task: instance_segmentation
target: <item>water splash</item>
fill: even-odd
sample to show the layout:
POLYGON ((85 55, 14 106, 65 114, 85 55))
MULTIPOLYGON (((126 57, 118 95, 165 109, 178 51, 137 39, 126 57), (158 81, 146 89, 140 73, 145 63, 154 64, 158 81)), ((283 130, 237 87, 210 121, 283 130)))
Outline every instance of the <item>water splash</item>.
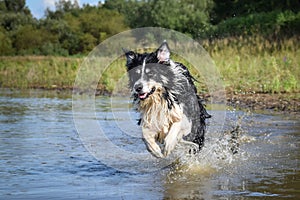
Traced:
POLYGON ((228 119, 228 128, 221 134, 217 134, 212 133, 211 135, 219 137, 207 137, 206 141, 204 146, 199 153, 195 154, 189 154, 186 149, 190 148, 183 143, 179 143, 174 153, 174 154, 178 154, 180 152, 186 151, 186 155, 179 158, 175 163, 170 173, 173 174, 181 173, 200 174, 205 175, 217 173, 219 171, 228 168, 238 162, 247 160, 249 156, 245 150, 240 149, 241 144, 255 141, 255 138, 247 134, 247 133, 243 128, 243 121, 245 117, 249 116, 250 113, 244 113, 241 115, 237 116, 237 119, 228 119))

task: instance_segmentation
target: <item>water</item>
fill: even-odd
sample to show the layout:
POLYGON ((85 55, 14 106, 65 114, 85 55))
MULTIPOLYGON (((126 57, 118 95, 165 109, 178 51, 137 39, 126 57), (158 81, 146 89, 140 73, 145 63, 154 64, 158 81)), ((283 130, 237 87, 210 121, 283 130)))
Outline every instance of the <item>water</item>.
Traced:
MULTIPOLYGON (((111 163, 108 164, 98 160, 86 149, 81 140, 74 125, 72 109, 72 95, 33 90, 24 92, 16 91, 0 90, 0 199, 150 199, 296 199, 300 199, 299 144, 300 122, 296 117, 286 115, 249 113, 228 111, 226 117, 226 124, 224 131, 229 130, 240 124, 238 153, 233 155, 230 150, 230 134, 212 134, 207 136, 206 146, 199 156, 182 158, 181 163, 174 166, 154 171, 144 171, 139 169, 149 167, 149 161, 126 160, 127 156, 114 155, 115 149, 106 149, 112 153, 111 163), (128 165, 132 165, 132 170, 128 170, 128 165), (238 122, 240 116, 244 117, 238 122)), ((137 115, 128 108, 128 102, 126 98, 117 100, 113 113, 110 108, 111 102, 110 98, 98 97, 95 99, 96 109, 96 115, 95 119, 107 133, 109 139, 113 141, 115 145, 128 151, 144 155, 148 155, 144 145, 139 137, 139 130, 130 130, 137 115), (126 113, 130 113, 133 118, 128 118, 126 113)), ((217 121, 210 120, 210 128, 219 126, 217 121)), ((82 112, 82 118, 92 118, 82 112)), ((211 111, 215 116, 221 111, 211 111)))

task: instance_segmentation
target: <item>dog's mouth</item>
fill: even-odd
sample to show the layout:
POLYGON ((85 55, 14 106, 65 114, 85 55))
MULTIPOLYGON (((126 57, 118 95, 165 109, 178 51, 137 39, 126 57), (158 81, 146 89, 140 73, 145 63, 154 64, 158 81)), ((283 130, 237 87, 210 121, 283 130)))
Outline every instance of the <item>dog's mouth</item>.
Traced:
POLYGON ((156 89, 157 88, 153 87, 150 92, 143 93, 139 93, 138 96, 140 100, 144 100, 148 98, 149 96, 155 92, 156 89))

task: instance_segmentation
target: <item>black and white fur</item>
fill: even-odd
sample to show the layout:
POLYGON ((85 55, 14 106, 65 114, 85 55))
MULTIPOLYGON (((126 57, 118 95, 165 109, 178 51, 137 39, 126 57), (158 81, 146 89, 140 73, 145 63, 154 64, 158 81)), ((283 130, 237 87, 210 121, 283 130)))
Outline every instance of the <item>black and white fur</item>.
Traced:
MULTIPOLYGON (((149 53, 144 53, 140 54, 130 50, 124 49, 123 50, 125 54, 127 62, 126 61, 127 71, 128 71, 135 67, 139 65, 142 65, 143 61, 146 61, 146 63, 158 63, 163 64, 167 66, 170 66, 170 64, 176 65, 181 68, 183 75, 187 78, 190 83, 191 87, 193 87, 195 91, 196 95, 197 94, 197 90, 195 85, 194 84, 195 78, 191 75, 186 66, 185 66, 181 63, 172 61, 170 58, 170 49, 166 41, 164 41, 156 51, 149 53)), ((211 115, 207 113, 206 109, 205 108, 202 103, 203 102, 201 98, 197 95, 198 100, 201 111, 199 114, 200 114, 204 121, 207 118, 211 118, 211 115)))
POLYGON ((127 60, 126 64, 129 77, 129 83, 136 108, 141 114, 141 122, 143 137, 148 150, 155 156, 161 158, 170 154, 178 142, 184 142, 197 145, 200 150, 204 142, 205 126, 205 116, 207 112, 199 101, 199 97, 197 96, 195 87, 187 69, 169 59, 169 47, 163 44, 157 51, 150 53, 138 54, 132 51, 126 51, 125 53, 127 60), (162 150, 157 142, 164 144, 162 150), (168 47, 162 51, 161 47, 168 47))

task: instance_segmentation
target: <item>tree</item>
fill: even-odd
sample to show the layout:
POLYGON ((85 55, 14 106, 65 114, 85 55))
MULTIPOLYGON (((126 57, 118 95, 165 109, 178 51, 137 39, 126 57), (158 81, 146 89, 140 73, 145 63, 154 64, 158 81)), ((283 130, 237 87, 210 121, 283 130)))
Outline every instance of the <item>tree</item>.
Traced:
POLYGON ((1 15, 0 16, 0 23, 2 27, 8 31, 15 31, 19 28, 25 25, 30 24, 36 26, 38 22, 29 15, 25 15, 21 13, 8 12, 1 15))
POLYGON ((209 15, 214 5, 213 0, 175 0, 171 1, 163 0, 147 0, 133 1, 119 0, 115 1, 113 0, 109 0, 105 2, 104 8, 113 9, 118 11, 125 15, 127 22, 131 28, 149 26, 157 26, 176 30, 181 32, 190 34, 196 37, 202 34, 202 32, 206 30, 210 22, 209 15))
POLYGON ((80 38, 80 45, 78 50, 82 53, 87 53, 91 51, 97 44, 97 39, 92 36, 91 34, 87 33, 83 35, 80 38))
POLYGON ((79 9, 79 5, 77 0, 74 0, 74 2, 66 0, 60 0, 57 2, 55 2, 56 11, 69 12, 76 9, 79 9))
POLYGON ((27 15, 31 15, 31 13, 29 9, 24 5, 26 5, 26 1, 24 0, 4 0, 5 5, 6 7, 6 11, 11 12, 17 13, 20 12, 18 13, 23 13, 27 15))
POLYGON ((127 27, 124 22, 124 18, 121 14, 114 10, 109 10, 101 6, 96 6, 84 5, 81 9, 77 6, 75 1, 75 5, 68 1, 60 0, 56 6, 57 8, 54 12, 47 8, 46 19, 42 20, 41 26, 43 26, 54 35, 58 38, 59 43, 62 48, 68 50, 69 54, 86 53, 91 50, 99 43, 108 37, 115 34, 120 32, 126 29, 127 27))
POLYGON ((106 0, 104 5, 102 6, 110 10, 114 10, 121 14, 125 16, 125 21, 127 25, 133 28, 139 27, 152 26, 153 26, 153 23, 151 19, 152 0, 146 1, 148 0, 141 0, 137 1, 131 0, 106 0))
POLYGON ((213 0, 180 0, 172 1, 158 0, 154 0, 153 5, 151 11, 151 17, 155 26, 159 26, 168 28, 176 30, 184 33, 188 33, 194 36, 194 37, 198 37, 201 33, 207 29, 206 27, 209 26, 209 14, 213 6, 213 0))
POLYGON ((18 30, 16 34, 14 42, 14 46, 18 54, 40 54, 41 48, 44 44, 49 43, 54 43, 55 41, 55 37, 45 30, 44 28, 38 29, 30 25, 25 25, 18 30))
POLYGON ((105 39, 101 37, 101 33, 106 33, 105 35, 108 37, 112 35, 116 34, 126 29, 127 27, 124 22, 124 18, 122 15, 115 11, 109 10, 105 8, 88 7, 84 7, 80 15, 77 20, 77 21, 81 22, 79 27, 83 33, 89 33, 95 38, 96 38, 98 43, 99 43, 105 39))
POLYGON ((217 24, 230 18, 237 17, 243 17, 252 14, 260 13, 265 12, 265 13, 273 11, 278 11, 282 12, 288 10, 289 10, 296 13, 300 11, 300 1, 294 0, 271 0, 267 1, 263 0, 258 0, 254 1, 250 0, 234 0, 236 1, 228 0, 214 0, 215 4, 214 8, 211 13, 211 21, 213 24, 217 24))
POLYGON ((48 18, 55 19, 62 19, 65 14, 68 13, 78 13, 80 10, 80 8, 77 0, 74 1, 74 2, 66 0, 60 0, 57 2, 55 2, 55 11, 51 11, 50 8, 47 8, 45 12, 45 16, 48 18))
POLYGON ((23 9, 25 8, 26 1, 24 0, 4 0, 7 10, 8 11, 16 12, 20 12, 24 10, 23 9))
POLYGON ((0 1, 0 11, 3 13, 7 12, 7 10, 6 5, 4 1, 0 1))
POLYGON ((11 39, 8 36, 7 38, 7 33, 1 26, 0 29, 0 42, 1 40, 0 47, 0 56, 8 55, 12 55, 14 53, 14 49, 13 48, 11 39))

